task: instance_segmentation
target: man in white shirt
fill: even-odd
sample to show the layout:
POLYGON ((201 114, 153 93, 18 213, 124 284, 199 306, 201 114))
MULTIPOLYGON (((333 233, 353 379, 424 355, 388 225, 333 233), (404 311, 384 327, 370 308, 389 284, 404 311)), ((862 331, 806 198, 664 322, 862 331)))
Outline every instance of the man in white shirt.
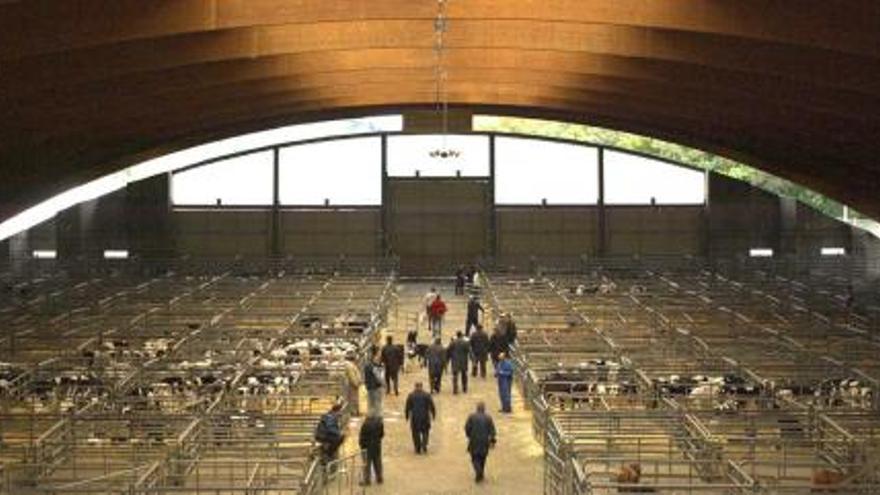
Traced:
POLYGON ((428 325, 428 329, 430 332, 431 310, 431 306, 438 294, 437 293, 436 288, 432 287, 428 293, 424 296, 423 301, 423 305, 425 309, 424 315, 428 325))

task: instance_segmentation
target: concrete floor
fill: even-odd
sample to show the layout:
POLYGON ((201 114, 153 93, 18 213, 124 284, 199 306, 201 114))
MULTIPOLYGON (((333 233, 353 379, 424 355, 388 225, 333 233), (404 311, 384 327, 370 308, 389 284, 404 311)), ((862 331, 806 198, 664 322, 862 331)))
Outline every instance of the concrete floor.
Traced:
MULTIPOLYGON (((404 399, 417 381, 422 381, 427 389, 427 372, 415 363, 407 363, 407 370, 401 375, 400 396, 386 396, 384 411, 386 433, 383 449, 385 483, 357 490, 358 493, 440 495, 467 494, 542 494, 543 449, 533 437, 531 425, 532 417, 523 404, 520 392, 514 388, 514 414, 505 415, 498 412, 500 408, 495 380, 490 376, 485 379, 471 379, 468 394, 453 395, 451 391, 451 377, 444 376, 442 392, 434 396, 438 416, 432 428, 428 456, 418 456, 414 454, 409 427, 403 416, 404 399), (479 485, 474 482, 463 428, 467 417, 481 399, 485 402, 498 430, 498 444, 488 458, 485 481, 479 485)), ((411 325, 422 305, 422 298, 432 285, 424 283, 409 283, 400 286, 398 308, 392 308, 387 331, 400 343, 405 342, 406 327, 411 325)), ((456 330, 463 329, 466 301, 464 296, 453 296, 452 285, 438 286, 449 308, 444 325, 443 338, 444 346, 456 330)), ((346 451, 355 452, 360 419, 352 422, 346 451)), ((428 333, 424 327, 419 330, 419 342, 427 341, 428 333)), ((360 408, 367 409, 364 396, 360 408)))

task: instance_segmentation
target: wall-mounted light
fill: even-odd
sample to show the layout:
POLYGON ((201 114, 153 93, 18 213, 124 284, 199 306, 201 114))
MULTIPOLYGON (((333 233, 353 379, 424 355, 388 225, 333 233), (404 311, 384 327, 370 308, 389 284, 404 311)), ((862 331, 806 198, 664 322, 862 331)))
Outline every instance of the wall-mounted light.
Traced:
POLYGON ((105 250, 103 253, 105 259, 129 259, 129 250, 105 250))
POLYGON ((821 256, 846 256, 846 249, 843 247, 821 247, 820 252, 821 256))
POLYGON ((767 248, 753 248, 749 250, 749 257, 773 257, 774 253, 773 249, 767 248))
POLYGON ((32 259, 57 259, 57 250, 34 250, 32 253, 32 259))

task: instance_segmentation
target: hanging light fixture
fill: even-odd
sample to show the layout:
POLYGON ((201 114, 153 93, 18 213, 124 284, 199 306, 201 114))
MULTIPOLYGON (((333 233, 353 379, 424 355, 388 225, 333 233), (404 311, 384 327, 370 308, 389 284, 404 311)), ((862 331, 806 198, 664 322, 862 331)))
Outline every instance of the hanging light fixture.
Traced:
POLYGON ((447 144, 448 126, 448 93, 447 86, 448 72, 446 66, 446 57, 445 34, 448 28, 447 6, 448 0, 438 0, 438 12, 434 22, 434 43, 433 47, 434 55, 435 101, 435 111, 440 115, 442 124, 442 143, 440 148, 429 151, 429 157, 437 159, 454 159, 460 157, 462 153, 460 150, 449 148, 447 144))

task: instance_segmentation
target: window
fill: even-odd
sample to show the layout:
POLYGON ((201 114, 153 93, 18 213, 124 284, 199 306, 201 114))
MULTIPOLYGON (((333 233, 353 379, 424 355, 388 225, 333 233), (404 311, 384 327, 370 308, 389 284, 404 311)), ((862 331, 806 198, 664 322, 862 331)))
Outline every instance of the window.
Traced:
POLYGON ((57 251, 53 250, 34 250, 32 253, 32 259, 46 259, 53 260, 57 258, 57 251))
POLYGON ((388 138, 388 175, 398 177, 414 177, 418 170, 420 177, 454 177, 458 175, 465 177, 485 177, 489 175, 489 149, 488 136, 438 135, 412 135, 410 136, 393 136, 388 138), (441 156, 445 151, 446 157, 441 156))
POLYGON ((604 154, 605 204, 703 204, 705 200, 705 177, 703 172, 657 160, 622 152, 606 150, 604 154))
MULTIPOLYGON (((378 116, 300 124, 247 134, 200 145, 145 161, 74 188, 46 200, 0 223, 0 242, 51 218, 59 212, 77 204, 97 198, 123 188, 130 183, 183 168, 203 161, 241 151, 275 144, 329 136, 401 131, 403 124, 401 115, 378 116)), ((217 198, 212 198, 209 204, 215 204, 217 198)))
POLYGON ((820 251, 821 256, 845 256, 846 252, 845 248, 841 247, 822 247, 820 251))
POLYGON ((280 159, 280 182, 279 186, 280 202, 286 205, 323 205, 327 199, 332 205, 380 205, 382 200, 381 193, 381 140, 377 138, 351 138, 289 147, 281 150, 280 159))
POLYGON ((266 151, 233 158, 187 170, 174 174, 172 180, 172 200, 174 205, 271 205, 273 201, 273 151, 266 151))
POLYGON ((749 250, 749 257, 772 257, 774 253, 773 249, 767 248, 753 248, 749 250))
POLYGON ((548 204, 596 204, 598 199, 598 152, 596 148, 541 140, 498 137, 495 144, 496 159, 495 170, 495 198, 497 204, 541 204, 545 199, 548 204))

